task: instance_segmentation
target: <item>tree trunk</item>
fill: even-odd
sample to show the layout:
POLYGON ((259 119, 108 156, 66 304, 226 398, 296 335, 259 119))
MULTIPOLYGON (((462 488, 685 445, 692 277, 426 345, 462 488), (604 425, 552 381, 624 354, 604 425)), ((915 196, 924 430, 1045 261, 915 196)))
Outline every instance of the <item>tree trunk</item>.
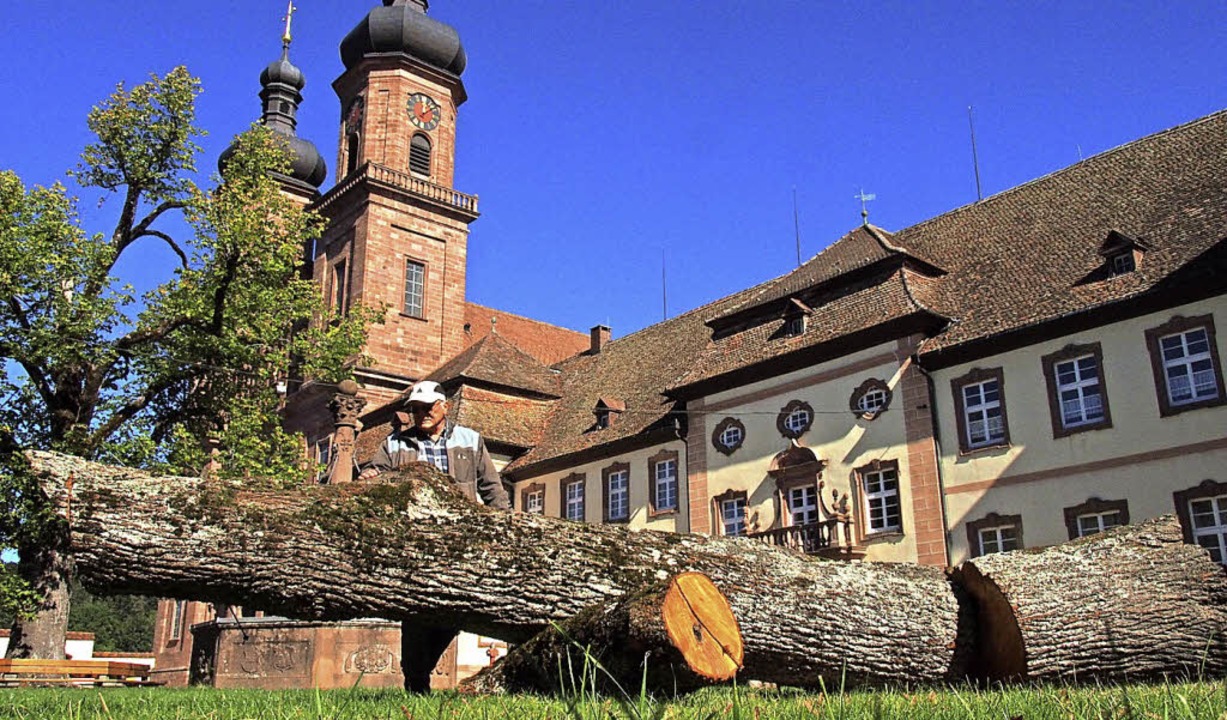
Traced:
POLYGON ((32 462, 54 504, 72 506, 73 547, 80 576, 88 588, 244 605, 299 618, 336 619, 377 616, 393 620, 415 619, 520 642, 594 604, 606 604, 684 571, 704 572, 727 597, 744 636, 744 676, 789 685, 941 682, 963 676, 970 616, 962 610, 942 570, 917 566, 827 562, 745 539, 683 535, 577 523, 533 515, 497 511, 472 504, 444 476, 421 464, 394 476, 398 484, 318 486, 288 490, 254 490, 189 478, 156 477, 59 455, 33 453, 32 462), (72 473, 77 478, 71 501, 62 481, 72 473))
POLYGON ((1042 550, 990 555, 967 561, 955 573, 955 581, 965 585, 978 604, 979 648, 972 667, 976 674, 989 679, 1134 681, 1178 677, 1218 677, 1227 672, 1227 574, 1202 548, 1184 543, 1179 525, 1169 516, 1042 550))
POLYGON ((479 692, 560 692, 584 687, 614 694, 636 694, 644 682, 652 691, 687 691, 733 678, 744 662, 742 637, 728 602, 704 574, 686 573, 623 597, 609 606, 596 605, 514 647, 507 657, 463 683, 462 689, 479 692))
POLYGON ((19 548, 18 574, 42 597, 32 617, 15 619, 6 657, 57 660, 65 659, 65 649, 70 603, 69 596, 73 567, 68 528, 64 522, 52 521, 44 530, 38 542, 27 544, 19 548))
POLYGON ((53 505, 72 518, 72 541, 79 572, 88 588, 244 605, 299 618, 338 619, 373 616, 456 627, 518 643, 593 606, 568 631, 588 637, 596 653, 635 665, 639 646, 672 664, 656 625, 641 618, 659 609, 649 588, 684 572, 704 573, 727 599, 742 633, 744 677, 795 686, 936 683, 971 677, 995 679, 1157 680, 1179 672, 1227 673, 1227 574, 1200 548, 1183 545, 1178 524, 1170 516, 1063 546, 977 558, 949 576, 940 569, 912 565, 826 562, 746 539, 660 533, 497 511, 473 504, 434 468, 419 464, 389 478, 398 483, 258 489, 190 478, 159 477, 47 453, 31 453, 32 464, 53 505), (70 494, 63 481, 75 474, 76 487, 70 494))

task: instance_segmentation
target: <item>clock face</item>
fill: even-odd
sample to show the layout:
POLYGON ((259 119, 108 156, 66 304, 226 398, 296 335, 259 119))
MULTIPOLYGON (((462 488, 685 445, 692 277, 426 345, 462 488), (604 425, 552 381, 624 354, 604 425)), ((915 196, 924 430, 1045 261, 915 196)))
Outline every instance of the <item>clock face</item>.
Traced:
POLYGON ((421 93, 415 93, 409 97, 408 104, 411 122, 417 127, 424 130, 433 130, 438 126, 441 116, 441 109, 438 103, 430 97, 421 93))

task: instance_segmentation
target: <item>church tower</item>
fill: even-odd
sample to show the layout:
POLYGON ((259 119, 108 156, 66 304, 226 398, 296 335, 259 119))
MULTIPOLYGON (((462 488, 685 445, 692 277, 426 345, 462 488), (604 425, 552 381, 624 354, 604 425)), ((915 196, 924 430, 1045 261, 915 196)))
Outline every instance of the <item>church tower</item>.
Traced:
MULTIPOLYGON (((333 83, 341 108, 336 185, 313 206, 325 215, 330 225, 316 245, 311 263, 313 275, 334 307, 344 310, 358 303, 387 309, 383 324, 372 326, 366 351, 376 364, 358 371, 360 394, 372 407, 394 399, 412 383, 459 353, 464 347, 465 286, 468 225, 478 217, 477 198, 454 189, 454 166, 458 107, 467 99, 461 76, 467 60, 457 30, 426 15, 428 0, 385 0, 344 37, 339 50, 346 71, 333 83)), ((321 436, 314 428, 302 427, 309 436, 321 436)))

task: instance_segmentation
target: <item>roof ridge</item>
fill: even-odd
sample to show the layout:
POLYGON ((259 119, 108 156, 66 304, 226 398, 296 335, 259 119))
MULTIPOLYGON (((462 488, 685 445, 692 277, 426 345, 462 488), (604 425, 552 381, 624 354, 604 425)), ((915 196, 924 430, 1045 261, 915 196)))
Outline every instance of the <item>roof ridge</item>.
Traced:
POLYGON ((952 216, 1013 195, 1034 185, 1049 181, 1056 177, 1090 165, 1102 163, 1107 157, 1114 156, 1141 144, 1152 142, 1164 137, 1185 132, 1199 125, 1227 117, 1227 108, 1209 114, 1124 143, 1095 154, 1089 157, 1018 185, 1006 189, 982 199, 962 205, 900 230, 898 234, 909 233, 952 216))
POLYGON ((586 334, 582 331, 574 330, 566 327, 520 314, 500 309, 474 302, 466 300, 464 304, 486 310, 537 324, 572 333, 581 336, 586 334))

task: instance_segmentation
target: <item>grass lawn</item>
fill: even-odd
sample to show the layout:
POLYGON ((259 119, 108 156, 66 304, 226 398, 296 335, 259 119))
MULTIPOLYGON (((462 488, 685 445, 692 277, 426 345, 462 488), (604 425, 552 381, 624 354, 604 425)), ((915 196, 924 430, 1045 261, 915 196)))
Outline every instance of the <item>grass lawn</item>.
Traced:
POLYGON ((883 718, 1028 720, 1129 719, 1227 720, 1227 681, 1109 687, 1040 687, 985 691, 968 688, 939 690, 815 693, 717 688, 668 701, 636 698, 622 702, 594 699, 581 692, 571 697, 551 698, 530 696, 472 697, 440 692, 426 698, 407 696, 398 691, 268 691, 148 688, 90 689, 36 688, 0 690, 0 718, 62 718, 66 720, 176 719, 243 720, 397 720, 526 718, 530 719, 665 718, 743 718, 753 720, 796 718, 883 718))

